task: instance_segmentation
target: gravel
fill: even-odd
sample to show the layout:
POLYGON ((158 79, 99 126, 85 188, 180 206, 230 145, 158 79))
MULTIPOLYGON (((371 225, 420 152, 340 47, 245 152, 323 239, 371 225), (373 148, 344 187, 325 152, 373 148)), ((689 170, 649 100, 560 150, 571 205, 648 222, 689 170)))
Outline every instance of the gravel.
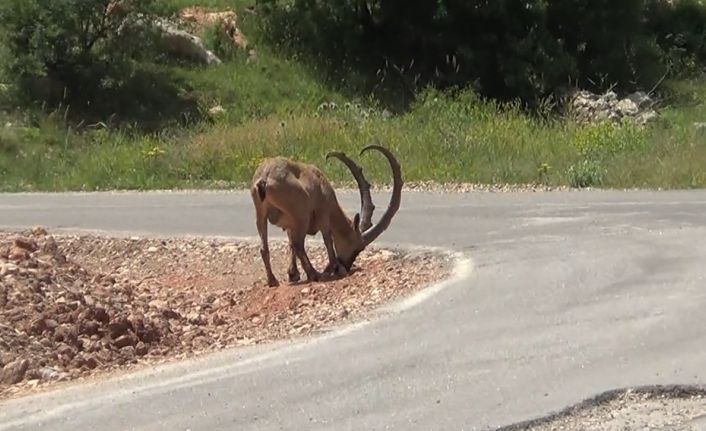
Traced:
POLYGON ((676 431, 699 431, 706 430, 706 390, 700 387, 682 386, 651 386, 645 387, 610 391, 553 415, 499 429, 498 431, 517 431, 521 430, 534 431, 566 430, 599 431, 665 430, 676 431))
MULTIPOLYGON (((451 267, 450 257, 429 252, 406 252, 371 248, 361 253, 351 275, 337 280, 291 285, 284 283, 278 288, 267 288, 257 243, 218 239, 152 238, 112 238, 90 235, 51 235, 41 227, 25 232, 0 232, 0 399, 48 387, 56 383, 138 366, 188 357, 229 347, 246 345, 309 334, 333 325, 361 317, 384 302, 400 298, 424 286, 447 277, 451 267)), ((286 243, 271 241, 273 268, 280 280, 286 280, 288 253, 286 243)), ((312 263, 321 270, 326 264, 326 252, 320 244, 309 244, 308 250, 312 263)))
MULTIPOLYGON (((434 181, 407 181, 403 186, 403 193, 410 193, 420 192, 429 193, 453 193, 457 194, 470 193, 533 193, 562 191, 563 192, 582 192, 594 190, 629 191, 663 191, 663 187, 640 187, 606 188, 596 187, 576 188, 564 185, 547 185, 538 183, 518 184, 451 183, 442 183, 434 181)), ((222 181, 203 181, 172 189, 151 189, 149 193, 220 193, 232 191, 247 191, 250 185, 245 183, 222 181)), ((358 192, 356 184, 352 182, 334 182, 337 192, 358 192)), ((391 192, 392 186, 388 184, 373 183, 370 189, 375 192, 391 192)), ((139 193, 143 194, 147 192, 129 189, 112 189, 103 191, 118 194, 139 193)), ((101 192, 100 188, 92 191, 88 190, 76 193, 95 192, 101 192)))
MULTIPOLYGON (((455 193, 487 192, 492 193, 542 192, 552 191, 581 190, 565 186, 554 186, 539 184, 487 184, 465 183, 440 183, 432 181, 425 181, 423 182, 410 182, 405 184, 405 191, 410 192, 432 192, 455 193)), ((376 191, 387 191, 391 190, 391 186, 376 185, 371 188, 376 191)))
MULTIPOLYGON (((466 193, 478 192, 501 193, 534 192, 565 191, 577 191, 588 190, 591 188, 580 189, 567 186, 554 186, 535 183, 531 184, 492 184, 470 183, 441 183, 434 181, 406 181, 403 186, 403 192, 466 193)), ((210 191, 215 192, 221 192, 225 190, 247 190, 250 184, 231 182, 215 181, 211 182, 199 183, 195 188, 187 187, 170 190, 153 190, 163 192, 176 192, 197 191, 201 193, 210 191)), ((357 184, 349 181, 342 182, 334 181, 333 184, 338 192, 358 192, 357 184)), ((377 192, 388 192, 392 191, 392 186, 388 184, 372 183, 371 190, 377 192)), ((123 192, 131 192, 127 190, 123 192)))

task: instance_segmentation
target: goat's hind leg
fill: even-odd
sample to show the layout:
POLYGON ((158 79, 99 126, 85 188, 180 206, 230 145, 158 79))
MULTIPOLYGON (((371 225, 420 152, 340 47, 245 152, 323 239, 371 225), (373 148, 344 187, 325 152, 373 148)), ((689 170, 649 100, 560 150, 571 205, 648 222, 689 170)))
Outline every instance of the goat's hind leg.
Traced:
POLYGON ((291 229, 287 231, 291 247, 296 255, 299 259, 306 274, 308 282, 317 281, 320 279, 320 275, 314 268, 309 259, 305 249, 305 243, 306 233, 304 229, 295 231, 291 229))
POLYGON ((297 264, 297 255, 296 251, 294 247, 290 245, 290 265, 288 271, 288 278, 290 283, 295 283, 300 281, 300 273, 297 264))
POLYGON ((271 267, 270 254, 268 242, 268 235, 267 216, 266 211, 259 210, 257 213, 257 221, 256 219, 257 228, 261 241, 260 253, 266 270, 268 285, 272 288, 280 285, 274 274, 271 267))

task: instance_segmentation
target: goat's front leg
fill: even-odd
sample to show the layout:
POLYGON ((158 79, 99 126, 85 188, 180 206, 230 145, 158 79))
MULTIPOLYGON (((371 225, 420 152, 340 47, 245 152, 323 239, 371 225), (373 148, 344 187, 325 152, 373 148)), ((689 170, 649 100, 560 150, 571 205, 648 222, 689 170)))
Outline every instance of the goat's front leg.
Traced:
POLYGON ((289 229, 288 234, 290 244, 302 264, 304 270, 307 275, 307 279, 309 282, 318 281, 321 275, 315 270, 308 257, 304 246, 305 244, 306 231, 303 229, 299 229, 296 231, 289 229))
POLYGON ((341 276, 346 276, 347 272, 345 268, 338 260, 334 249, 332 237, 330 232, 322 232, 322 236, 327 251, 328 257, 328 264, 324 272, 333 275, 337 274, 341 276))

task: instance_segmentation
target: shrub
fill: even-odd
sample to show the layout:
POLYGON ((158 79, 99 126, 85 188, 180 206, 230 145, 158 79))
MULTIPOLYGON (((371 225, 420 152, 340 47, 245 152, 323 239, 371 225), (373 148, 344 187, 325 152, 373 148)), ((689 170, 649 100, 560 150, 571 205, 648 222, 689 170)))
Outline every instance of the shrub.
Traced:
POLYGON ((701 66, 706 60, 706 7, 701 0, 683 0, 672 2, 667 2, 659 0, 650 0, 647 7, 646 18, 646 25, 650 34, 654 35, 658 44, 664 53, 662 62, 672 69, 672 75, 691 76, 701 73, 701 66))
POLYGON ((576 74, 570 77, 582 86, 598 87, 599 90, 605 90, 607 86, 617 84, 622 90, 629 91, 654 85, 664 71, 664 67, 658 62, 662 54, 653 37, 643 25, 646 9, 644 0, 552 0, 548 2, 548 24, 551 34, 560 40, 565 51, 576 63, 576 74))
POLYGON ((234 44, 232 39, 227 34, 224 30, 223 21, 219 21, 216 23, 208 27, 205 32, 204 37, 204 42, 214 53, 218 57, 223 60, 230 60, 237 57, 240 52, 240 48, 234 44))
POLYGON ((571 70, 572 64, 546 26, 546 9, 542 0, 519 2, 515 0, 472 0, 461 2, 448 0, 411 2, 396 0, 331 2, 323 0, 297 0, 279 3, 275 0, 262 0, 266 29, 262 32, 284 48, 313 59, 336 77, 360 74, 366 78, 362 83, 365 90, 395 90, 412 102, 417 90, 430 85, 440 88, 463 87, 472 83, 485 95, 506 99, 521 97, 529 101, 536 95, 551 92, 550 86, 560 82, 571 70))
POLYGON ((644 129, 637 125, 628 121, 618 124, 607 122, 586 125, 579 128, 573 138, 573 145, 581 156, 587 159, 604 160, 614 156, 619 153, 639 148, 645 144, 646 140, 646 134, 644 129))
POLYGON ((570 166, 568 169, 567 173, 570 185, 575 188, 584 188, 594 186, 599 186, 602 184, 605 171, 600 162, 588 159, 584 159, 578 163, 570 166))
POLYGON ((9 57, 5 64, 6 74, 16 81, 17 86, 32 98, 55 102, 62 99, 78 99, 89 101, 94 96, 93 92, 102 88, 119 85, 122 79, 130 75, 131 69, 130 61, 138 51, 145 49, 145 35, 135 25, 124 31, 129 23, 134 23, 141 16, 146 20, 152 0, 133 2, 114 0, 4 0, 0 6, 0 25, 7 38, 9 57))
POLYGON ((429 85, 439 88, 472 86, 483 95, 502 100, 520 99, 533 105, 543 98, 575 85, 602 91, 617 83, 619 91, 652 88, 664 74, 669 64, 680 62, 692 68, 706 61, 705 37, 706 7, 698 0, 669 1, 665 0, 469 0, 465 1, 449 0, 428 1, 414 0, 258 0, 263 15, 264 35, 284 50, 314 61, 336 82, 352 83, 365 91, 393 92, 397 100, 413 102, 418 90, 429 85))

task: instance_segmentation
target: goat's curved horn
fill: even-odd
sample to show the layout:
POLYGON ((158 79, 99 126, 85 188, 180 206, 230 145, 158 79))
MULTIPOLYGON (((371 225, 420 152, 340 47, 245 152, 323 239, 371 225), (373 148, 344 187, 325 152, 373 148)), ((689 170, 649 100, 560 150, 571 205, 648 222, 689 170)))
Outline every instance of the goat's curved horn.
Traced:
POLYGON ((333 151, 326 154, 327 161, 331 157, 337 158, 347 166, 353 175, 357 183, 359 189, 361 201, 361 215, 360 228, 361 232, 368 230, 372 224, 371 220, 375 207, 372 201, 370 190, 370 185, 364 176, 362 168, 345 154, 344 152, 333 151))
POLYGON ((387 148, 377 145, 369 145, 361 150, 361 155, 370 149, 374 149, 382 153, 387 159, 393 174, 393 190, 391 199, 387 209, 378 222, 373 226, 363 232, 363 241, 366 247, 372 242, 389 227, 390 222, 400 207, 401 201, 401 194, 403 183, 400 164, 392 153, 387 148))

